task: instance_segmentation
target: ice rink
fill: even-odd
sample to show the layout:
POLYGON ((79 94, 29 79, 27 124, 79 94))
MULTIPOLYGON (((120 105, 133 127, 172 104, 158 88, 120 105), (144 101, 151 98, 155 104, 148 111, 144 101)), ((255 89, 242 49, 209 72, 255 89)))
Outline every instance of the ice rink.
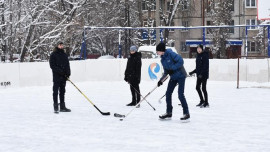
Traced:
MULTIPOLYGON (((157 110, 155 111, 145 102, 141 103, 141 108, 135 109, 128 117, 121 121, 113 116, 114 113, 125 114, 130 111, 132 107, 124 106, 131 101, 131 95, 128 84, 123 81, 105 82, 91 81, 80 83, 75 83, 96 105, 102 112, 111 112, 111 116, 102 116, 76 89, 70 82, 67 82, 66 93, 66 105, 73 111, 70 113, 53 114, 52 86, 12 88, 0 89, 0 95, 1 99, 0 106, 0 152, 7 152, 91 152, 184 152, 270 152, 270 83, 259 84, 263 88, 246 88, 236 89, 236 82, 214 81, 208 81, 207 89, 208 89, 210 108, 202 109, 194 106, 199 103, 199 98, 195 89, 196 79, 193 77, 186 80, 185 95, 188 103, 191 116, 190 123, 181 123, 179 119, 182 115, 182 107, 178 106, 177 89, 173 95, 173 116, 172 120, 166 121, 159 121, 158 115, 165 113, 165 100, 160 104, 158 100, 165 92, 167 83, 155 90, 147 99, 157 110)), ((140 85, 142 95, 145 95, 156 86, 157 81, 142 81, 140 85)), ((254 84, 246 84, 246 86, 251 86, 254 84)))

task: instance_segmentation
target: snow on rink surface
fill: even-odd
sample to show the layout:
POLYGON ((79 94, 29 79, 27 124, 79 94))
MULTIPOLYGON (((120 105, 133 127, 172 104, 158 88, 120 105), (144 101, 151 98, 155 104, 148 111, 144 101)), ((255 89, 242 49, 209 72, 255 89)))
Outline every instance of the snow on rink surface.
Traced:
MULTIPOLYGON (((158 115, 165 113, 165 102, 159 103, 158 100, 165 92, 167 83, 155 91, 147 99, 158 111, 154 111, 146 102, 141 103, 141 108, 134 110, 127 118, 122 121, 112 116, 115 113, 125 114, 133 108, 124 106, 131 101, 131 96, 128 83, 122 82, 90 82, 76 83, 79 88, 104 112, 111 112, 111 116, 103 116, 67 81, 66 94, 66 105, 73 111, 70 113, 61 113, 57 115, 53 113, 52 98, 52 86, 38 87, 11 88, 1 89, 0 94, 1 99, 0 106, 0 152, 54 152, 56 151, 75 152, 163 152, 167 151, 178 152, 270 152, 270 83, 263 83, 267 86, 263 88, 248 88, 236 89, 236 82, 208 81, 208 88, 210 108, 206 109, 201 109, 194 106, 200 101, 195 88, 196 78, 187 78, 185 93, 188 104, 190 109, 191 119, 190 123, 180 123, 179 119, 182 115, 182 109, 177 98, 176 89, 173 95, 173 118, 169 121, 162 121, 158 120, 158 115)), ((145 95, 156 86, 156 81, 142 81, 140 85, 142 94, 145 95)))

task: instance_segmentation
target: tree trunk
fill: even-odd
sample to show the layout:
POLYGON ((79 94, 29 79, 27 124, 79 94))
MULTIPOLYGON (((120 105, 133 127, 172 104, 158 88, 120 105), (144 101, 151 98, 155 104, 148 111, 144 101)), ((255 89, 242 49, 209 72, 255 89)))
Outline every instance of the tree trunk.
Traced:
MULTIPOLYGON (((30 26, 28 30, 27 36, 24 43, 22 47, 20 59, 20 62, 24 62, 24 58, 27 51, 30 46, 31 40, 31 38, 35 29, 35 25, 34 25, 31 23, 30 22, 30 26)), ((35 12, 32 18, 32 22, 36 19, 38 15, 38 11, 36 10, 39 10, 40 7, 36 6, 38 7, 34 9, 35 12)))
POLYGON ((5 23, 4 10, 4 6, 5 8, 4 4, 5 3, 3 3, 0 8, 2 8, 3 12, 1 12, 2 14, 1 19, 0 26, 1 24, 5 26, 2 26, 1 29, 0 37, 1 41, 0 40, 1 44, 1 48, 3 52, 3 55, 6 55, 6 40, 3 38, 5 38, 6 30, 6 25, 4 25, 5 23))
POLYGON ((30 25, 26 39, 24 44, 22 48, 20 59, 20 62, 24 62, 24 58, 30 44, 32 35, 35 28, 35 25, 30 25))

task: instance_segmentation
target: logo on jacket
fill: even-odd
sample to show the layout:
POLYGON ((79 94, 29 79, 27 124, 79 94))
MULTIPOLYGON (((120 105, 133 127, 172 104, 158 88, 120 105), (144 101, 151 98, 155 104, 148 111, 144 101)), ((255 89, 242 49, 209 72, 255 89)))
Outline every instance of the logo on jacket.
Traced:
POLYGON ((153 63, 149 65, 148 72, 151 80, 153 80, 157 79, 156 73, 157 74, 160 70, 160 65, 157 63, 153 63))

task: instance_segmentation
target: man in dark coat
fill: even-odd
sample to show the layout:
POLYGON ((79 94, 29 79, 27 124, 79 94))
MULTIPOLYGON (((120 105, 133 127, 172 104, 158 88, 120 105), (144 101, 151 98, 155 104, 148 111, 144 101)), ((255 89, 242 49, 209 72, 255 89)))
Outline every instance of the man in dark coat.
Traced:
POLYGON ((209 77, 209 54, 208 52, 203 50, 203 46, 201 45, 200 44, 197 48, 196 66, 195 70, 194 70, 191 72, 189 72, 189 75, 196 73, 197 77, 197 80, 196 89, 199 95, 200 99, 200 103, 197 105, 196 106, 203 108, 209 107, 208 98, 208 94, 206 88, 207 80, 209 77), (204 99, 202 93, 203 91, 204 97, 204 99), (202 92, 201 90, 201 85, 202 86, 202 92))
POLYGON ((125 76, 124 80, 130 84, 130 88, 132 96, 132 102, 126 105, 129 106, 134 106, 138 103, 140 102, 140 91, 139 84, 141 80, 141 68, 142 64, 141 59, 141 53, 139 52, 137 52, 137 47, 135 46, 131 46, 130 49, 130 56, 128 59, 126 68, 125 72, 125 76))
POLYGON ((66 109, 65 102, 65 98, 64 100, 65 94, 65 89, 67 78, 69 78, 70 74, 71 74, 70 70, 70 66, 67 54, 65 53, 63 48, 64 48, 63 42, 58 42, 53 52, 50 56, 50 68, 52 69, 53 77, 53 97, 54 105, 53 103, 54 109, 54 111, 57 113, 59 111, 58 102, 58 91, 60 91, 60 95, 59 93, 60 99, 60 112, 71 112, 71 110, 67 108, 66 109))
POLYGON ((168 75, 170 75, 170 79, 168 85, 166 93, 166 102, 167 106, 165 114, 159 116, 160 119, 170 119, 172 116, 172 112, 173 108, 172 103, 172 94, 177 84, 178 84, 178 97, 181 103, 183 110, 183 117, 179 119, 183 122, 185 122, 189 121, 190 117, 190 115, 187 102, 184 93, 185 86, 186 72, 184 68, 184 62, 182 57, 178 54, 177 54, 170 49, 166 49, 166 45, 162 42, 157 45, 156 50, 158 55, 161 55, 161 62, 164 69, 164 73, 157 85, 160 86, 163 84, 163 79, 168 75))

